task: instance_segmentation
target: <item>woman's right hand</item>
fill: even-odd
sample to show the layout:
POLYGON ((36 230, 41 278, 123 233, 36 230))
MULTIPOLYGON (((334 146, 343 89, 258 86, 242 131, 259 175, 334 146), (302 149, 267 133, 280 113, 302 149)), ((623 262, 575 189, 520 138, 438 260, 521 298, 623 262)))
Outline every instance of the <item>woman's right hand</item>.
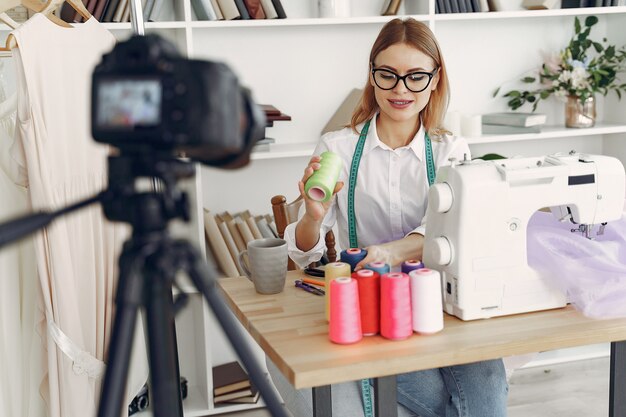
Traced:
MULTIPOLYGON (((301 194, 304 199, 306 212, 305 211, 305 216, 307 216, 312 220, 316 222, 321 222, 328 210, 332 202, 332 198, 325 202, 316 201, 308 197, 305 192, 304 189, 306 181, 311 177, 316 170, 320 169, 321 165, 320 163, 321 159, 319 156, 313 156, 304 171, 304 175, 298 185, 301 194)), ((333 192, 333 196, 342 189, 344 182, 338 181, 333 192)))

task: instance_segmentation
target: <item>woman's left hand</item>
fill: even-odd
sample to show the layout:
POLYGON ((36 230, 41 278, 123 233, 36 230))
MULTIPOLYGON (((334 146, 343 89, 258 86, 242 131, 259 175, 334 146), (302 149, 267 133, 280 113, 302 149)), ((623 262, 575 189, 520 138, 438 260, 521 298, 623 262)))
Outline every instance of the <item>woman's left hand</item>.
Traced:
POLYGON ((388 264, 393 267, 394 263, 394 258, 392 249, 390 245, 386 244, 379 245, 373 245, 366 248, 367 252, 366 257, 362 260, 355 266, 355 270, 358 270, 362 268, 367 264, 373 262, 383 262, 388 264))

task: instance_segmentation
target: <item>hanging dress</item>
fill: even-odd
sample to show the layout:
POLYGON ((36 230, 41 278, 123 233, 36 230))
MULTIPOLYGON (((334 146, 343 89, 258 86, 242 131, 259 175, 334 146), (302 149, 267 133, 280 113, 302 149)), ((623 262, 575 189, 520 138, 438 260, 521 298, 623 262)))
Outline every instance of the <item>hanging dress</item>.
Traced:
MULTIPOLYGON (((40 417, 44 415, 44 404, 39 393, 39 386, 43 377, 43 365, 44 353, 40 338, 35 329, 36 319, 42 314, 41 291, 36 271, 32 238, 24 240, 4 248, 0 252, 0 336, 0 416, 40 417)), ((25 189, 16 185, 11 174, 17 172, 9 157, 9 148, 12 142, 15 125, 16 94, 7 97, 3 80, 4 60, 0 64, 0 223, 28 211, 28 197, 25 189)))
MULTIPOLYGON (((112 49, 115 39, 94 17, 74 28, 62 28, 40 14, 36 14, 13 32, 19 49, 14 49, 18 99, 16 140, 11 150, 13 158, 24 168, 33 210, 55 210, 95 194, 107 187, 107 146, 94 143, 90 133, 90 111, 91 73, 104 53, 112 49)), ((38 273, 43 295, 45 318, 38 324, 47 352, 47 378, 41 387, 50 417, 74 417, 95 415, 100 393, 106 355, 112 328, 114 300, 117 275, 117 258, 127 231, 124 225, 109 223, 98 205, 80 210, 57 221, 34 237, 38 273)), ((133 360, 129 373, 128 390, 131 399, 147 378, 147 360, 133 360)), ((135 346, 143 348, 144 342, 136 338, 135 346)))

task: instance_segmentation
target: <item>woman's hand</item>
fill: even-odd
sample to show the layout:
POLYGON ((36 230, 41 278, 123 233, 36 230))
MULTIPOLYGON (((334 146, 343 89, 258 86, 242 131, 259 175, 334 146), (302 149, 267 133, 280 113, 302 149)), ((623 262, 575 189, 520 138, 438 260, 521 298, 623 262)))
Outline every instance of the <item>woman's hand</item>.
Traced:
POLYGON ((368 263, 377 261, 386 263, 393 267, 403 262, 403 261, 412 259, 421 260, 423 247, 424 238, 421 234, 413 233, 401 239, 378 245, 373 245, 366 248, 368 252, 366 257, 355 266, 355 270, 361 269, 368 263))
MULTIPOLYGON (((319 156, 313 156, 304 171, 304 175, 298 185, 301 194, 304 199, 306 211, 304 215, 309 217, 309 219, 317 223, 321 222, 328 210, 332 202, 332 198, 325 202, 316 201, 308 197, 305 192, 304 189, 306 181, 311 177, 316 170, 320 169, 321 165, 320 163, 321 159, 319 156)), ((339 181, 335 186, 333 193, 333 196, 343 188, 343 182, 339 181)))
POLYGON ((392 246, 388 244, 381 244, 379 245, 373 245, 366 248, 367 254, 365 258, 358 263, 355 267, 355 271, 363 268, 367 264, 373 262, 381 262, 394 266, 394 258, 392 248, 392 246))

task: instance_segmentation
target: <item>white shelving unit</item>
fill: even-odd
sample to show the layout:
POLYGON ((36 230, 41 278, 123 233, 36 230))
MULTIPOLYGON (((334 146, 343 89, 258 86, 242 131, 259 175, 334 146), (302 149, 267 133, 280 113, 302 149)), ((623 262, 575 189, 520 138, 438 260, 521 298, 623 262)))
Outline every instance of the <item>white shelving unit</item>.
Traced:
MULTIPOLYGON (((196 191, 196 217, 190 226, 178 226, 179 232, 193 238, 202 247, 204 236, 200 213, 204 205, 214 212, 250 210, 254 214, 270 213, 270 197, 276 194, 297 194, 297 182, 324 126, 352 88, 362 88, 366 80, 369 50, 381 27, 393 17, 380 16, 383 0, 352 0, 352 18, 316 18, 316 2, 308 0, 281 0, 289 19, 211 22, 197 21, 189 0, 167 0, 160 22, 147 22, 146 32, 160 34, 174 42, 183 55, 193 58, 225 61, 237 73, 243 85, 250 87, 257 102, 273 104, 293 119, 288 122, 278 122, 267 132, 277 140, 268 151, 253 153, 251 164, 243 169, 228 171, 207 167, 199 168, 199 176, 186 186, 196 191)), ((483 13, 451 14, 435 14, 435 0, 405 0, 399 13, 427 23, 437 36, 445 57, 452 89, 450 109, 467 115, 507 110, 504 99, 491 97, 494 90, 520 78, 521 74, 540 65, 543 53, 557 51, 564 47, 572 34, 574 16, 596 15, 600 20, 591 33, 594 39, 608 38, 611 43, 618 45, 626 44, 626 7, 615 7, 529 11, 521 9, 521 0, 507 0, 508 11, 483 13)), ((529 156, 574 149, 585 152, 615 155, 626 161, 626 105, 612 97, 598 97, 599 123, 593 128, 580 130, 563 128, 563 105, 555 101, 540 104, 539 110, 547 114, 549 125, 538 135, 488 135, 468 138, 474 156, 493 151, 508 156, 521 154, 529 156)), ((212 403, 211 367, 234 359, 235 355, 199 294, 191 294, 189 305, 177 320, 181 372, 189 379, 190 395, 184 402, 186 416, 210 415, 250 408, 246 405, 214 407, 212 403)), ((106 27, 121 40, 131 35, 130 23, 106 23, 106 27)), ((0 26, 5 35, 8 30, 7 26, 0 26)), ((259 348, 259 360, 264 357, 259 348)))

